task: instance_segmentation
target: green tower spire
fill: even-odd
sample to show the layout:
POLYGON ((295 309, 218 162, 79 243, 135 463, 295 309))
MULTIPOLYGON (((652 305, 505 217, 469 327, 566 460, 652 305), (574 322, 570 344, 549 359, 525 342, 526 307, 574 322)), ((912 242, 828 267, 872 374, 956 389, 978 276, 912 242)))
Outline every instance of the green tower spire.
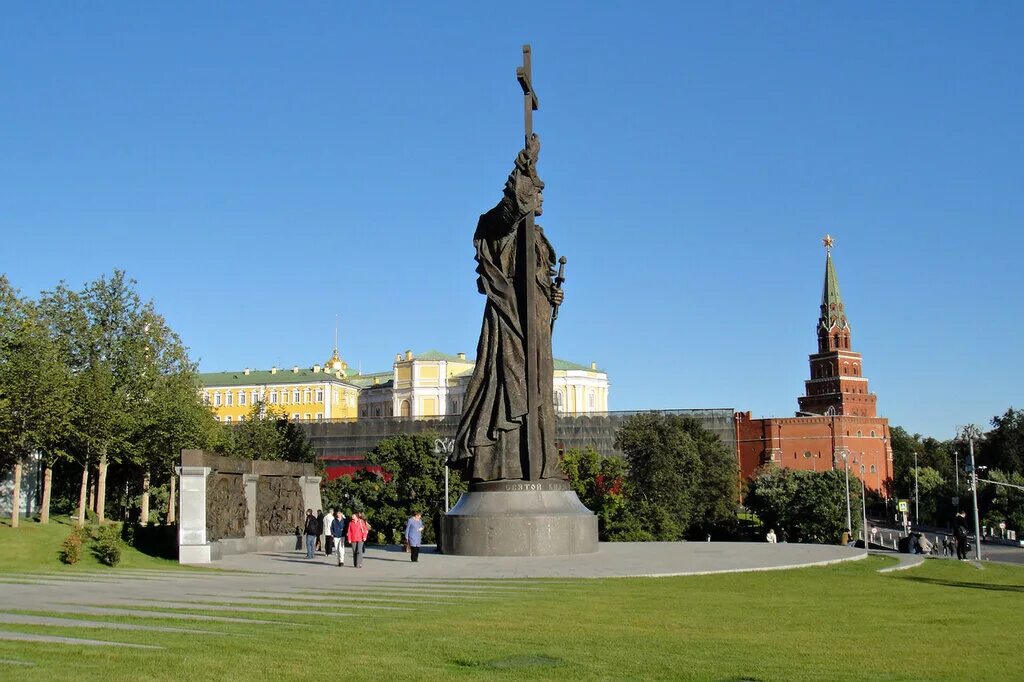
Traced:
POLYGON ((835 327, 842 329, 850 329, 846 316, 840 292, 838 280, 831 256, 831 249, 835 241, 828 233, 822 241, 826 249, 826 265, 820 310, 821 310, 819 322, 820 326, 824 331, 835 327))

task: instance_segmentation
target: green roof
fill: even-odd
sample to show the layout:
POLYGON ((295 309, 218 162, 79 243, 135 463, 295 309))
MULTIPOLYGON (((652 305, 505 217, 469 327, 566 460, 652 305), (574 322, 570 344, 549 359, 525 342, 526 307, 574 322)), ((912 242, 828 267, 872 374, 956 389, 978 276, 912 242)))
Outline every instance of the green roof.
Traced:
POLYGON ((342 379, 329 372, 314 372, 310 369, 300 369, 294 373, 291 368, 283 368, 274 373, 268 370, 252 370, 246 375, 244 371, 199 373, 199 380, 205 386, 279 385, 283 384, 328 382, 356 385, 351 378, 342 379))
POLYGON ((553 361, 554 366, 554 370, 570 370, 595 372, 604 372, 600 369, 595 369, 588 365, 584 365, 568 361, 555 358, 553 361))
POLYGON ((456 355, 447 354, 436 350, 431 349, 421 354, 414 354, 413 359, 415 360, 434 361, 447 361, 456 362, 473 363, 475 360, 468 358, 461 358, 456 355))
POLYGON ((825 276, 822 295, 819 324, 825 329, 831 329, 834 325, 844 329, 849 327, 840 292, 838 280, 831 257, 830 250, 827 255, 825 276))
POLYGON ((387 371, 374 373, 362 374, 352 377, 348 377, 346 381, 360 388, 369 388, 389 385, 393 380, 393 371, 387 371), (378 380, 378 384, 374 384, 374 379, 378 380))

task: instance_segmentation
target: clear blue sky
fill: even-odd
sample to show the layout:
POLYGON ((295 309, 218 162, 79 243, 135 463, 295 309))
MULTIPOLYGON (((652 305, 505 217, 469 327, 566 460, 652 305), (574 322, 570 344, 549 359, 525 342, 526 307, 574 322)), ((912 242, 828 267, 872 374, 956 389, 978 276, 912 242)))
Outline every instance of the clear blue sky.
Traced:
POLYGON ((523 41, 533 44, 546 203, 542 223, 567 264, 566 302, 554 338, 556 356, 580 362, 596 361, 610 373, 612 409, 729 406, 763 415, 791 415, 808 373, 824 265, 820 239, 827 230, 836 237, 835 261, 858 349, 882 413, 911 430, 948 438, 958 423, 981 422, 1021 401, 1022 249, 1024 6, 1018 3, 593 3, 77 3, 5 3, 0 10, 0 267, 26 294, 125 268, 184 338, 205 371, 322 362, 331 351, 335 313, 341 315, 341 354, 364 371, 386 369, 403 349, 474 352, 484 298, 475 292, 471 238, 477 216, 495 202, 521 141, 521 97, 513 75, 523 41))

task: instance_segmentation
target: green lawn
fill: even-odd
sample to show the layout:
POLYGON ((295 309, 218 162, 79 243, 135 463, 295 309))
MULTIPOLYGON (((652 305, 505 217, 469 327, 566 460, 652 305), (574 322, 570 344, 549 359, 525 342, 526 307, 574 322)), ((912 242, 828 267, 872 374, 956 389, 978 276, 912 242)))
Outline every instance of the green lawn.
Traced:
MULTIPOLYGON (((932 560, 912 570, 887 574, 875 572, 893 560, 874 558, 832 566, 786 571, 654 579, 495 581, 530 589, 488 594, 475 601, 419 605, 417 595, 385 585, 376 592, 418 607, 416 611, 355 610, 353 617, 331 618, 318 613, 322 607, 308 606, 308 616, 213 612, 209 614, 268 618, 279 622, 272 625, 196 623, 158 619, 109 618, 113 621, 203 629, 223 634, 211 636, 30 626, 0 625, 0 629, 155 644, 166 648, 158 651, 120 650, 0 641, 0 678, 133 680, 138 679, 454 679, 484 677, 502 679, 703 679, 730 680, 937 679, 1004 680, 1022 677, 1017 642, 1024 627, 1024 568, 992 564, 980 569, 959 562, 932 560), (36 663, 34 667, 13 666, 10 660, 36 663)), ((345 611, 342 591, 329 610, 345 611)))
MULTIPOLYGON (((0 577, 6 572, 66 570, 70 571, 106 568, 96 559, 87 543, 83 548, 81 560, 73 566, 68 566, 60 562, 59 551, 62 543, 74 528, 67 517, 51 517, 50 523, 44 525, 30 519, 21 519, 18 528, 10 528, 10 519, 5 519, 0 525, 0 577)), ((177 562, 150 556, 126 546, 119 567, 130 568, 163 569, 180 567, 177 562)))

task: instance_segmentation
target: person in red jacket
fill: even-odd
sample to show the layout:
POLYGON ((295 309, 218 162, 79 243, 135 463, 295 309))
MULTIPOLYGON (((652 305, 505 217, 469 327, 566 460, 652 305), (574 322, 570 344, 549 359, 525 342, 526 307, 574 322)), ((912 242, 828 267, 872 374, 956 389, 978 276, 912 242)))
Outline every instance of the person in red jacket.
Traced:
POLYGON ((356 568, 362 567, 362 558, 364 550, 364 544, 368 537, 368 534, 371 527, 365 519, 363 514, 358 512, 353 514, 348 525, 347 532, 347 538, 352 548, 353 554, 353 563, 356 568))

